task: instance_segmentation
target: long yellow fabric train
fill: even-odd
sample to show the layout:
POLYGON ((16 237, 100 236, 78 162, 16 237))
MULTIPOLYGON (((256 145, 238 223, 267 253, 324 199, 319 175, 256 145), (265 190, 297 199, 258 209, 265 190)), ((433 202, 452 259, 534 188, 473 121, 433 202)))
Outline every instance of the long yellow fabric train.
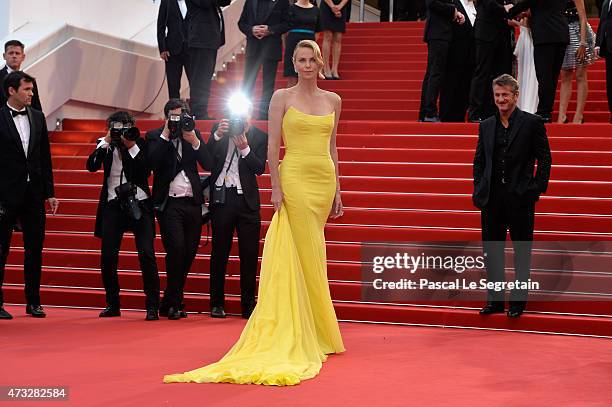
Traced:
POLYGON ((249 383, 269 385, 294 385, 318 375, 327 354, 344 352, 344 348, 330 294, 327 275, 324 227, 332 206, 336 188, 335 169, 329 153, 329 145, 334 123, 334 112, 324 116, 308 115, 290 106, 283 118, 283 139, 286 152, 280 168, 281 182, 284 198, 282 208, 274 215, 265 239, 261 269, 258 302, 238 341, 219 362, 181 374, 164 376, 164 383, 187 382, 227 382, 243 384, 249 383))

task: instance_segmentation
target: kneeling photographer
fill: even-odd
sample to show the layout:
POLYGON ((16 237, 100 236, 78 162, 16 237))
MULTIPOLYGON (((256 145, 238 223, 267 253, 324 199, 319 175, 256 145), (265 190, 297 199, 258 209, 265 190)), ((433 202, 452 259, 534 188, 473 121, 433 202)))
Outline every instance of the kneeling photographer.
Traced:
POLYGON ((108 131, 105 137, 99 139, 96 148, 87 161, 87 170, 94 173, 104 166, 104 179, 96 219, 95 236, 102 239, 101 258, 101 272, 106 295, 107 307, 100 313, 99 317, 111 317, 120 316, 119 282, 117 272, 119 251, 124 233, 130 229, 135 237, 146 297, 146 320, 158 320, 160 284, 154 249, 155 227, 149 188, 147 180, 150 173, 146 161, 145 140, 141 138, 133 117, 128 112, 118 111, 107 118, 108 131))
POLYGON ((261 224, 259 191, 256 176, 264 173, 267 155, 267 134, 259 129, 251 126, 249 121, 250 105, 243 95, 236 95, 229 101, 230 119, 225 119, 213 128, 208 144, 213 161, 211 175, 211 214, 212 240, 210 272, 211 276, 210 286, 211 316, 215 318, 225 318, 224 289, 226 272, 234 231, 237 230, 240 262, 241 306, 243 318, 249 318, 255 306, 255 293, 261 224))
POLYGON ((154 174, 153 187, 153 205, 157 213, 163 245, 166 251, 165 262, 166 266, 167 282, 160 308, 160 314, 174 320, 186 317, 183 301, 183 291, 187 276, 196 255, 202 231, 202 215, 203 193, 197 166, 198 162, 203 169, 210 169, 210 158, 205 145, 184 101, 179 99, 170 99, 164 107, 164 112, 167 120, 163 128, 149 131, 146 136, 148 144, 148 157, 154 174))

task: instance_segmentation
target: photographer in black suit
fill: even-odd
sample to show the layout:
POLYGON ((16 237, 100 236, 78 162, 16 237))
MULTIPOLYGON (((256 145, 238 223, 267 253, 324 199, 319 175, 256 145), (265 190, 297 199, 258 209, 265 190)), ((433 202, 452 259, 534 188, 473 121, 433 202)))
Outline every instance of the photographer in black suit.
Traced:
MULTIPOLYGON (((550 176, 551 156, 546 130, 539 117, 522 111, 516 107, 518 99, 518 83, 512 76, 504 74, 493 81, 493 93, 498 113, 480 123, 478 143, 475 154, 473 168, 474 187, 473 200, 474 205, 481 210, 482 236, 488 282, 505 282, 505 262, 504 249, 507 232, 509 229, 514 248, 515 280, 524 283, 528 281, 530 273, 531 250, 534 230, 535 204, 541 194, 546 191, 550 176), (537 170, 534 177, 534 165, 537 160, 537 170)), ((512 289, 510 296, 509 317, 519 317, 526 307, 528 291, 524 289, 512 289)), ((487 305, 479 312, 484 315, 504 312, 504 291, 488 290, 487 305)))
POLYGON ((282 50, 281 35, 289 29, 289 2, 282 0, 246 0, 238 24, 239 29, 247 38, 245 70, 243 88, 248 97, 252 100, 256 81, 260 68, 262 68, 263 84, 261 99, 256 117, 261 120, 267 120, 269 104, 274 90, 275 81, 278 62, 282 59, 282 50))
POLYGON ((165 61, 165 66, 169 96, 169 98, 180 98, 180 89, 182 73, 184 68, 188 69, 187 36, 187 4, 185 0, 161 0, 157 21, 157 41, 161 59, 165 61))
MULTIPOLYGON (((5 43, 3 57, 5 61, 5 67, 0 70, 0 88, 2 85, 3 81, 9 73, 21 70, 22 63, 24 62, 26 55, 24 51, 25 45, 17 40, 10 40, 5 43)), ((33 85, 33 94, 30 106, 34 109, 42 111, 42 109, 37 86, 35 79, 33 85)), ((0 106, 4 106, 7 102, 8 96, 4 91, 0 90, 0 106)))
POLYGON ((160 309, 160 314, 174 320, 187 316, 183 303, 183 291, 188 273, 195 258, 201 237, 203 193, 197 166, 198 162, 202 168, 210 168, 210 156, 189 112, 186 102, 179 99, 171 99, 165 105, 164 112, 167 119, 164 127, 149 131, 146 136, 148 143, 149 162, 154 173, 153 188, 153 204, 157 213, 163 245, 166 251, 165 259, 167 282, 160 309))
POLYGON ((16 219, 20 219, 23 231, 25 292, 27 304, 25 313, 41 318, 46 316, 40 304, 40 287, 43 243, 45 234, 45 199, 49 204, 53 214, 57 212, 58 202, 54 197, 54 188, 50 149, 45 117, 41 112, 30 107, 33 94, 34 78, 20 71, 9 73, 2 84, 3 91, 8 97, 8 101, 0 107, 0 169, 0 181, 0 320, 13 318, 3 307, 3 295, 2 290, 6 261, 9 254, 13 227, 16 219))
POLYGON ((596 39, 596 47, 595 49, 596 55, 605 58, 606 68, 606 85, 608 105, 610 114, 610 123, 612 123, 612 12, 612 8, 609 1, 605 1, 601 7, 602 11, 601 12, 596 39))
POLYGON ((134 234, 146 297, 145 305, 147 311, 146 320, 158 320, 160 284, 154 249, 155 227, 148 183, 149 169, 147 165, 145 142, 140 136, 133 117, 127 112, 119 111, 109 116, 107 120, 108 133, 98 140, 97 146, 88 159, 86 166, 88 171, 95 172, 104 167, 104 179, 100 195, 96 219, 95 236, 102 239, 101 246, 101 272, 106 295, 107 306, 98 316, 103 317, 113 317, 120 316, 120 289, 117 271, 119 252, 124 233, 130 229, 134 234))
POLYGON ((191 113, 199 120, 211 119, 208 113, 208 105, 212 78, 216 62, 218 49, 225 44, 224 20, 221 8, 230 4, 231 0, 186 0, 187 8, 187 27, 188 63, 188 75, 190 86, 190 97, 191 113))
POLYGON ((226 270, 234 232, 237 231, 240 261, 240 275, 242 316, 248 320, 255 306, 256 273, 258 262, 261 221, 259 191, 256 176, 264 173, 267 153, 267 134, 257 128, 250 125, 248 119, 223 120, 213 128, 208 144, 212 156, 211 185, 211 203, 212 241, 210 273, 211 317, 224 318, 224 289, 226 270))

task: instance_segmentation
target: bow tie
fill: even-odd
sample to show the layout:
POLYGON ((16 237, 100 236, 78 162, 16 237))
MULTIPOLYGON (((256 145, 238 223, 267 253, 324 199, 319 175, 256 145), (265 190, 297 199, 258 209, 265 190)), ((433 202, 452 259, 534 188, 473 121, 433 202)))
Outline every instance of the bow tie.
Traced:
POLYGON ((21 115, 27 115, 27 111, 26 110, 18 111, 11 109, 10 110, 13 118, 14 117, 21 115))

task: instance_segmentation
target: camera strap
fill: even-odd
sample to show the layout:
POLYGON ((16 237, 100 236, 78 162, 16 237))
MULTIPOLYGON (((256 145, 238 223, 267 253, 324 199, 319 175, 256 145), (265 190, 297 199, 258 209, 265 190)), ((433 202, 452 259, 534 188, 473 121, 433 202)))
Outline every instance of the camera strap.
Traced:
POLYGON ((231 156, 230 161, 226 169, 224 178, 223 183, 224 186, 226 182, 228 180, 228 176, 229 170, 233 161, 235 155, 237 158, 238 154, 238 150, 236 146, 234 146, 234 151, 233 151, 231 156))

